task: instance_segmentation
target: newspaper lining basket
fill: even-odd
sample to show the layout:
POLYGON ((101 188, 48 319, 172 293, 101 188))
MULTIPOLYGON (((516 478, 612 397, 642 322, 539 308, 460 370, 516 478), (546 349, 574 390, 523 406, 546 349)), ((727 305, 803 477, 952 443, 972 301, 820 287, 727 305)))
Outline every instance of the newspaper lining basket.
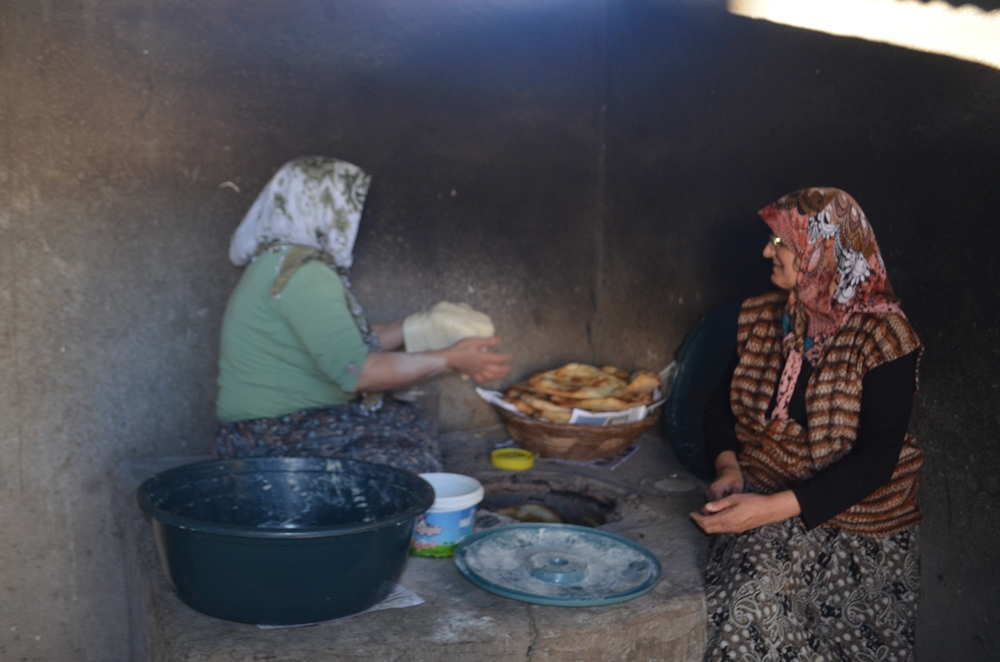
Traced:
POLYGON ((618 455, 647 430, 660 418, 659 409, 638 422, 604 427, 555 423, 514 414, 501 408, 496 408, 512 438, 522 447, 535 453, 541 457, 574 460, 591 460, 618 455))

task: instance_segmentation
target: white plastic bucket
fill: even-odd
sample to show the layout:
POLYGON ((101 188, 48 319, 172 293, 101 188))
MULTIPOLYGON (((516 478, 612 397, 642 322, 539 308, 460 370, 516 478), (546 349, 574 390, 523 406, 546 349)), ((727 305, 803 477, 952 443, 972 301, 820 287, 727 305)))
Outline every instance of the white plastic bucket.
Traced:
POLYGON ((429 510, 417 519, 411 544, 411 552, 416 555, 441 557, 452 556, 459 543, 472 532, 476 506, 483 499, 484 489, 481 483, 474 478, 460 474, 448 473, 425 473, 419 475, 431 484, 435 492, 435 501, 429 510))

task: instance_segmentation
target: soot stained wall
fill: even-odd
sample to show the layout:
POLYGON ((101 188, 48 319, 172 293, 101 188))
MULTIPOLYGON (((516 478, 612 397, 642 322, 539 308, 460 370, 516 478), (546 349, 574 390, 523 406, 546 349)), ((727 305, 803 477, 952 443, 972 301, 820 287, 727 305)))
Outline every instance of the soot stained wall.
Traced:
MULTIPOLYGON (((516 377, 574 358, 656 369, 667 364, 689 327, 708 310, 768 288, 766 265, 758 255, 766 233, 754 210, 801 185, 833 185, 852 192, 873 221, 897 292, 927 347, 913 428, 928 453, 922 483, 924 590, 917 644, 922 659, 989 659, 996 648, 997 592, 998 398, 996 210, 1000 144, 1000 72, 950 59, 754 21, 683 3, 522 1, 300 2, 294 13, 276 2, 167 0, 17 0, 0 5, 0 361, 1 519, 8 541, 0 550, 0 658, 75 660, 126 659, 125 605, 107 484, 110 470, 125 457, 205 452, 211 436, 217 334, 223 306, 239 272, 225 260, 229 236, 264 181, 287 159, 305 153, 330 154, 358 163, 375 176, 357 245, 354 282, 373 319, 388 320, 442 299, 464 300, 493 315, 506 347, 516 352, 516 377)), ((452 430, 494 423, 493 414, 455 377, 428 386, 427 402, 452 430)))

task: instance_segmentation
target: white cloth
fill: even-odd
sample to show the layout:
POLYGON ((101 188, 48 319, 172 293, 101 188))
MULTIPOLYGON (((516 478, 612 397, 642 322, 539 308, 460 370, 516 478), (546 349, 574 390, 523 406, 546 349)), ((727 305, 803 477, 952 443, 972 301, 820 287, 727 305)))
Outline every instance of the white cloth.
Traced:
POLYGON ((463 303, 455 304, 448 302, 441 302, 432 307, 430 311, 412 314, 405 319, 403 325, 404 344, 407 352, 416 352, 440 350, 451 346, 460 340, 471 337, 491 337, 494 333, 494 326, 489 316, 475 310, 463 303))
POLYGON ((230 246, 230 259, 236 266, 243 266, 253 258, 261 245, 276 241, 314 247, 327 253, 339 267, 349 269, 353 260, 353 249, 371 177, 355 165, 328 157, 308 156, 295 159, 282 166, 261 192, 233 235, 230 246))

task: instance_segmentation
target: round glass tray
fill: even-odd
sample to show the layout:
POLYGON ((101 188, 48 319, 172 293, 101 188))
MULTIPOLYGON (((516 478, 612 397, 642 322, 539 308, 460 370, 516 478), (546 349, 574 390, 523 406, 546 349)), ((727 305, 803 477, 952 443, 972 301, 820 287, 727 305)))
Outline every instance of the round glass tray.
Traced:
POLYGON ((596 529, 566 524, 517 524, 490 529, 473 535, 458 545, 454 559, 461 573, 480 588, 505 597, 531 603, 556 606, 600 606, 634 599, 652 590, 661 578, 662 568, 655 556, 645 548, 623 537, 596 529))

